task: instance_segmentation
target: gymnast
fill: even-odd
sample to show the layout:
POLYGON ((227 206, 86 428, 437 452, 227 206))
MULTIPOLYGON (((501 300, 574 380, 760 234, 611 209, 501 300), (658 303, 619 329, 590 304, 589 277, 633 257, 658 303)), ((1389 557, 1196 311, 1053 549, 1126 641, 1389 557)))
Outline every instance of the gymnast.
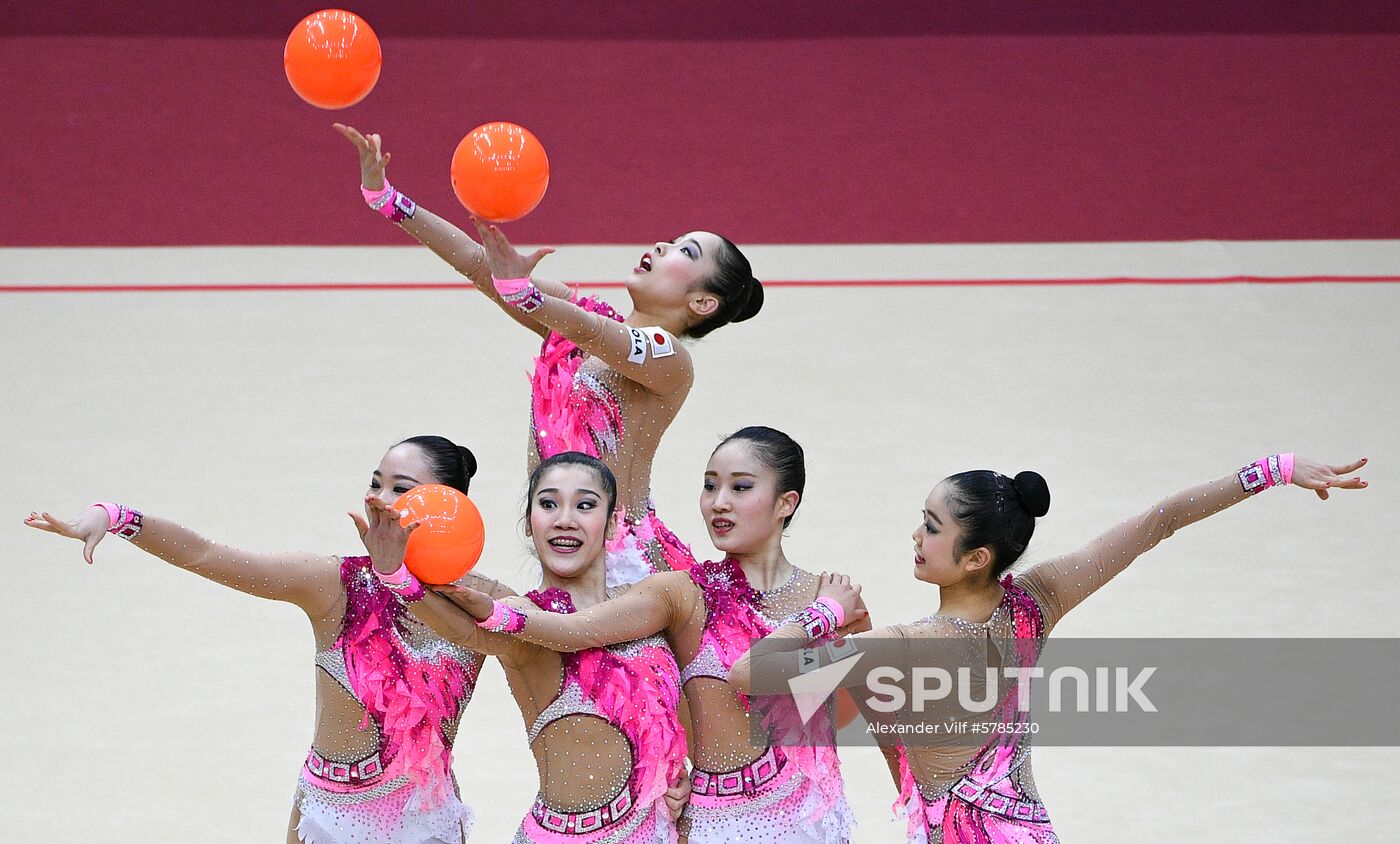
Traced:
POLYGON ((384 179, 389 156, 382 151, 380 138, 337 123, 336 129, 356 146, 360 158, 362 191, 368 203, 473 281, 474 286, 517 322, 538 334, 543 342, 531 374, 532 400, 530 467, 556 453, 573 449, 602 459, 616 475, 619 485, 618 528, 608 547, 608 585, 634 582, 654 571, 687 568, 695 562, 691 551, 658 518, 650 499, 650 469, 660 440, 682 407, 693 383, 693 361, 683 339, 698 339, 727 324, 751 319, 763 305, 763 289, 740 250, 720 235, 698 230, 652 245, 625 279, 633 310, 625 319, 606 303, 592 297, 577 298, 567 285, 531 277, 532 270, 550 249, 540 249, 528 256, 518 255, 497 228, 475 221, 481 244, 445 220, 416 205, 384 179))
MULTIPOLYGON (((334 557, 307 553, 255 553, 217 544, 178 524, 123 505, 102 502, 88 508, 69 522, 46 513, 30 513, 27 525, 84 542, 83 557, 92 564, 94 548, 110 532, 170 564, 251 595, 293 603, 309 616, 316 644, 316 726, 312 745, 300 774, 287 835, 288 844, 354 844, 371 841, 393 844, 440 844, 463 841, 472 826, 472 811, 462 803, 451 769, 451 752, 463 710, 474 690, 483 656, 444 640, 404 611, 404 602, 374 576, 369 556, 334 557)), ((436 435, 404 439, 387 452, 372 475, 366 499, 367 515, 373 515, 414 485, 438 483, 466 492, 477 465, 472 452, 436 435)), ((463 581, 502 597, 514 593, 490 580, 469 574, 463 581)), ((369 528, 365 519, 352 513, 363 534, 369 528)))
MULTIPOLYGON (((1217 479, 1171 495, 1102 534, 1077 551, 1032 566, 1019 575, 1005 574, 1027 548, 1038 518, 1048 512, 1050 494, 1042 476, 1026 471, 1012 478, 987 470, 963 472, 943 479, 922 504, 920 522, 914 532, 913 578, 939 587, 939 612, 918 621, 875 629, 847 638, 845 652, 853 657, 864 643, 882 639, 885 660, 891 642, 908 647, 932 639, 953 640, 1007 665, 1034 667, 1045 637, 1064 615, 1175 531, 1220 512, 1271 486, 1295 484, 1327 498, 1331 489, 1364 489, 1366 481, 1346 476, 1364 466, 1366 459, 1334 467, 1285 454, 1273 455, 1217 479)), ((909 842, 1052 844, 1057 839, 1031 774, 1029 732, 1016 727, 1027 722, 1018 682, 980 726, 1005 727, 976 733, 993 737, 983 745, 970 747, 947 742, 918 746, 897 741, 884 748, 900 789, 900 810, 907 816, 909 842)), ((834 632, 852 612, 860 615, 860 588, 843 575, 823 575, 820 600, 768 638, 801 642, 834 632)), ((750 663, 792 656, 766 653, 736 661, 728 677, 735 686, 752 691, 755 673, 750 663)), ((856 683, 864 680, 855 673, 846 676, 856 683)))

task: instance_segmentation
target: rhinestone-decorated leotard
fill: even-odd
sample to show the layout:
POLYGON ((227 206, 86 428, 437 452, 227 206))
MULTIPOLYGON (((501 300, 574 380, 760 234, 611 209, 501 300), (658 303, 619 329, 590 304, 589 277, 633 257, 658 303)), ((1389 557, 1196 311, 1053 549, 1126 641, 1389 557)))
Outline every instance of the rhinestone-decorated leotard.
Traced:
MULTIPOLYGON (((563 451, 579 451, 601 459, 614 472, 618 482, 617 530, 608 546, 608 586, 632 583, 655 571, 688 569, 695 561, 691 551, 658 519, 649 497, 651 465, 659 440, 684 402, 689 386, 661 396, 622 376, 599 359, 585 354, 573 341, 553 331, 545 338, 531 375, 532 403, 530 466, 563 451)), ((576 303, 587 311, 621 323, 621 316, 606 303, 586 296, 576 303)))

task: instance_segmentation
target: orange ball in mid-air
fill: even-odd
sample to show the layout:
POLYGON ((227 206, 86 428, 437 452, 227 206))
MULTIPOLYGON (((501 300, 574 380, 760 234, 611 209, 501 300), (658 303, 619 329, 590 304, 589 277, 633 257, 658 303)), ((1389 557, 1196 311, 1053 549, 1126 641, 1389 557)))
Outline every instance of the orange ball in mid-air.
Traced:
POLYGON ((516 124, 505 122, 493 122, 479 126, 466 135, 458 145, 452 158, 451 179, 453 189, 460 202, 475 216, 491 222, 508 222, 522 218, 539 204, 547 188, 549 180, 549 162, 542 145, 530 131, 516 124))
POLYGON ((437 585, 451 583, 466 574, 479 561, 484 545, 484 524, 479 512, 471 500, 457 489, 443 485, 431 484, 416 487, 403 494, 393 504, 401 514, 400 524, 407 525, 415 521, 421 524, 409 537, 404 562, 411 573, 423 583, 437 585))
POLYGON ((284 51, 284 68, 291 87, 306 102, 323 109, 341 109, 354 105, 364 99, 374 87, 380 75, 382 56, 379 40, 367 23, 355 14, 339 9, 328 9, 313 13, 301 21, 288 37, 284 51))

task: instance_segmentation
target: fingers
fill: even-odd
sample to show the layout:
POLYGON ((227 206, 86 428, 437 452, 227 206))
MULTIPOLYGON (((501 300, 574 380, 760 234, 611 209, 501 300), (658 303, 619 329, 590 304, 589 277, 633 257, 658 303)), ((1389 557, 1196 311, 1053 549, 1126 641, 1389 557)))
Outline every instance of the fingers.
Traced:
POLYGON ((53 516, 47 512, 43 512, 41 516, 48 526, 51 531, 67 537, 74 537, 75 535, 69 523, 63 521, 53 516))
POLYGON ((555 251, 553 247, 543 247, 538 249, 533 253, 526 260, 527 269, 532 272, 542 259, 555 251))
POLYGON ((1357 461, 1344 466, 1335 466, 1329 467, 1332 472, 1337 475, 1344 475, 1349 474, 1358 470, 1368 462, 1368 458, 1363 457, 1357 461))
POLYGON ((58 532, 50 525, 36 512, 32 512, 25 518, 24 522, 27 526, 47 532, 56 533, 58 532))
POLYGON ((87 564, 92 565, 94 560, 93 555, 94 550, 101 538, 101 534, 87 539, 84 544, 83 555, 87 564))
POLYGON ((368 144, 364 136, 354 128, 344 124, 336 123, 332 125, 337 131, 363 151, 368 149, 368 144))
POLYGON ((363 516, 353 512, 347 513, 355 525, 358 533, 362 540, 365 538, 369 530, 369 525, 363 516))

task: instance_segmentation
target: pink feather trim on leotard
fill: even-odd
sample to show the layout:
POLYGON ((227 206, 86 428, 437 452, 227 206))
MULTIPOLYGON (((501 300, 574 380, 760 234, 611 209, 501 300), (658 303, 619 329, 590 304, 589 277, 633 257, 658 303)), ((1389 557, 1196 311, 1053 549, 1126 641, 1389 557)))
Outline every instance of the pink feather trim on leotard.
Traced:
MULTIPOLYGON (((541 461, 564 451, 578 451, 601 459, 599 443, 608 444, 614 451, 620 446, 623 435, 621 402, 611 394, 576 388, 576 377, 586 355, 573 341, 552 331, 543 342, 531 376, 532 396, 532 420, 537 452, 541 461)), ((609 304, 591 297, 578 299, 577 304, 586 310, 620 322, 623 318, 609 304)))
POLYGON ((346 557, 342 564, 342 580, 346 585, 347 604, 342 631, 336 644, 344 652, 346 672, 355 696, 367 709, 359 728, 366 729, 372 717, 381 734, 379 751, 388 777, 406 774, 420 791, 420 808, 430 809, 443 804, 451 793, 450 752, 443 728, 457 716, 476 681, 476 674, 446 652, 422 659, 409 651, 404 644, 401 624, 405 610, 395 594, 363 577, 369 568, 369 557, 346 557))
MULTIPOLYGON (((791 697, 774 696, 765 699, 762 720, 774 744, 779 744, 788 758, 811 783, 819 795, 804 823, 814 827, 845 795, 835 743, 835 729, 827 707, 822 707, 804 724, 791 697)), ((704 595, 708 612, 700 648, 712 643, 724 667, 729 668, 750 649, 753 643, 774 630, 759 615, 762 596, 749 582, 738 562, 731 557, 718 561, 708 561, 691 567, 691 576, 704 595)), ((748 696, 735 692, 746 709, 751 705, 748 696)))
MULTIPOLYGON (((677 715, 680 697, 679 668, 670 649, 658 640, 658 644, 629 644, 562 654, 565 675, 564 686, 576 681, 585 697, 591 701, 608 722, 622 731, 631 744, 635 758, 629 784, 636 806, 647 806, 660 798, 682 771, 686 749, 684 732, 677 715)), ((560 588, 528 592, 528 598, 544 610, 568 615, 576 611, 570 594, 560 588)))
MULTIPOLYGON (((895 814, 907 817, 909 842, 927 842, 929 826, 941 828, 943 841, 961 844, 1034 844, 1045 841, 1057 840, 1047 824, 1024 825, 988 812, 949 793, 932 802, 926 801, 917 786, 903 745, 898 748, 900 775, 900 795, 894 806, 895 814)), ((1010 610, 1016 642, 1016 665, 1031 666, 1036 664, 1044 630, 1043 618, 1038 606, 1028 592, 1014 585, 1009 574, 1000 582, 1005 591, 1003 602, 1010 610)), ((969 764, 968 778, 985 785, 1006 789, 1008 775, 1024 737, 1014 732, 997 735, 980 748, 969 764)), ((1002 701, 997 714, 1004 722, 1014 722, 1025 719, 1018 696, 1013 693, 1002 701)), ((1011 800, 1020 796, 1008 789, 1002 792, 1011 800)))

